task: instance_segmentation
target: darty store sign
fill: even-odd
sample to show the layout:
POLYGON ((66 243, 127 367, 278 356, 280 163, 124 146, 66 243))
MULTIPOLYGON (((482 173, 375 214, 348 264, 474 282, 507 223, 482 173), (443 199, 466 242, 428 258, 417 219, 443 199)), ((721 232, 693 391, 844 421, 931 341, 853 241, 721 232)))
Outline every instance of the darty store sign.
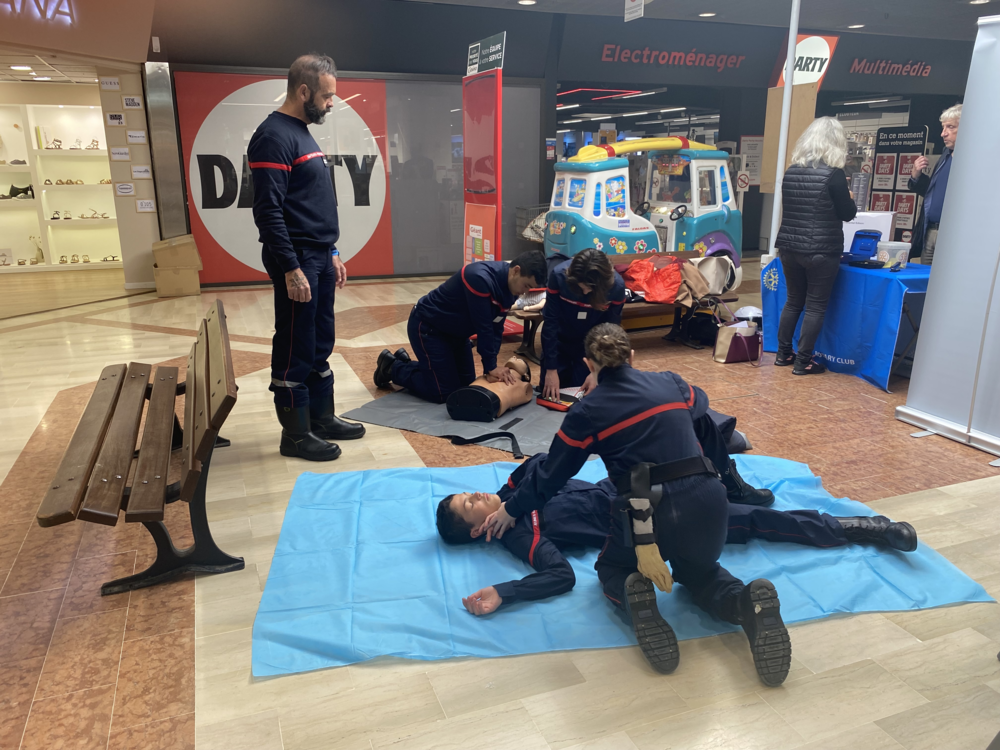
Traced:
POLYGON ((719 74, 728 68, 739 68, 746 56, 716 52, 712 53, 698 52, 696 47, 688 51, 670 51, 653 49, 649 47, 630 49, 614 44, 604 44, 601 59, 601 63, 628 63, 652 66, 664 66, 714 68, 719 74))

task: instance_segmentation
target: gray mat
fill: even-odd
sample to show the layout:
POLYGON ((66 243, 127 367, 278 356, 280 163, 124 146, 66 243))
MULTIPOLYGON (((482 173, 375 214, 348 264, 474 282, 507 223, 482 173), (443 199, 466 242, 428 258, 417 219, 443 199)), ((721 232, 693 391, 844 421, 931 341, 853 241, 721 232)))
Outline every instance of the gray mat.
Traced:
MULTIPOLYGON (((454 435, 465 438, 473 438, 493 432, 504 431, 514 434, 523 453, 528 456, 547 451, 566 414, 537 405, 534 400, 509 411, 491 423, 468 422, 452 420, 448 414, 446 405, 427 402, 405 391, 399 391, 374 400, 341 416, 347 419, 434 436, 454 435)), ((509 439, 493 439, 480 444, 512 453, 509 439)))

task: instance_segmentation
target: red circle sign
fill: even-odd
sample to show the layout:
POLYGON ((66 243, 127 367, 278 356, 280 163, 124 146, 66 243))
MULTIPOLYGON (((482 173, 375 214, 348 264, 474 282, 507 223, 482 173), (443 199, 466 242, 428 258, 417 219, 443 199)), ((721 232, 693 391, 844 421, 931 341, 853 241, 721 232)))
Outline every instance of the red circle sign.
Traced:
POLYGON ((750 181, 749 176, 745 174, 739 174, 737 180, 737 184, 740 189, 745 189, 749 187, 750 181))
POLYGON ((871 164, 867 163, 864 163, 861 168, 861 172, 866 174, 871 172, 871 164))

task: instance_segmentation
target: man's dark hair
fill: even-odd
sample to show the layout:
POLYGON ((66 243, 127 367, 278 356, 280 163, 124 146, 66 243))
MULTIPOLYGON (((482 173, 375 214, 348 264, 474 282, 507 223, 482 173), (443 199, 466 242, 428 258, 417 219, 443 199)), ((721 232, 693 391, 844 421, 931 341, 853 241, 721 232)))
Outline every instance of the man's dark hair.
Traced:
POLYGON ((319 80, 322 75, 331 75, 337 77, 337 68, 331 57, 315 53, 299 56, 293 63, 289 69, 288 75, 287 92, 292 95, 296 93, 300 85, 305 84, 314 95, 319 90, 319 80))
POLYGON ((588 296, 588 301, 593 307, 600 308, 606 307, 608 293, 614 284, 614 270, 607 256, 602 252, 593 248, 586 248, 572 258, 566 273, 567 280, 574 291, 580 293, 579 284, 584 283, 592 287, 592 291, 588 296))
POLYGON ((440 535, 446 543, 454 545, 466 544, 475 541, 471 534, 472 526, 455 512, 451 507, 452 500, 456 495, 452 494, 441 500, 437 509, 437 527, 440 535))
POLYGON ((533 278, 539 287, 544 286, 547 280, 547 268, 543 251, 539 250, 530 250, 523 253, 510 262, 511 267, 516 266, 520 268, 520 272, 522 276, 533 278))

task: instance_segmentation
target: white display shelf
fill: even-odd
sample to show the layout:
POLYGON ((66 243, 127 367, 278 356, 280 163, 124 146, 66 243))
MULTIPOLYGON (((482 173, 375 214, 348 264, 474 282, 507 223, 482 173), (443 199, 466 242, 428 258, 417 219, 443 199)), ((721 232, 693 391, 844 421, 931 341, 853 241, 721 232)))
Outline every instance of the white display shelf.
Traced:
POLYGON ((96 227, 117 225, 117 218, 99 219, 80 219, 75 216, 72 220, 60 219, 46 219, 45 223, 50 226, 55 227, 78 227, 82 226, 91 228, 96 227))
POLYGON ((10 266, 0 266, 0 273, 12 272, 17 273, 27 273, 53 271, 63 271, 103 269, 124 267, 121 260, 104 262, 92 259, 90 263, 72 263, 60 264, 57 262, 51 265, 42 264, 19 266, 15 264, 10 266))
POLYGON ((86 189, 92 190, 97 189, 110 189, 114 186, 111 184, 86 184, 80 185, 76 184, 68 185, 45 185, 43 184, 36 189, 36 192, 55 191, 64 191, 68 192, 79 191, 86 189))
POLYGON ((6 164, 8 165, 0 165, 0 172, 9 173, 26 172, 30 172, 30 164, 16 165, 6 164))
POLYGON ((33 153, 37 156, 55 156, 77 158, 102 157, 107 159, 108 153, 107 149, 93 150, 80 149, 72 150, 64 148, 62 149, 33 149, 33 153))
POLYGON ((0 273, 13 272, 25 272, 43 270, 48 270, 50 267, 43 264, 37 264, 33 266, 29 265, 20 266, 16 265, 16 260, 10 266, 0 266, 0 273))
POLYGON ((28 209, 35 210, 36 204, 36 200, 28 200, 11 199, 0 201, 0 210, 5 210, 28 209))

